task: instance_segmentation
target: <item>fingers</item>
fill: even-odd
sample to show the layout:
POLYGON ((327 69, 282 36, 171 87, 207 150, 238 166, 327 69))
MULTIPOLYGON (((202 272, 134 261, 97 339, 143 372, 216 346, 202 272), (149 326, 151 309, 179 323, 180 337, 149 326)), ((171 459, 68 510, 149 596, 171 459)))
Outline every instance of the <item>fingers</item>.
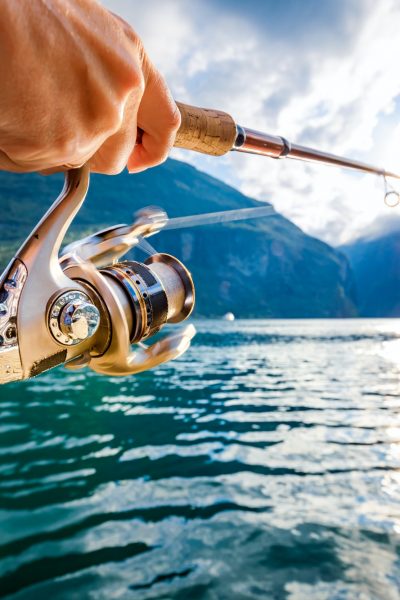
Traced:
POLYGON ((176 133, 180 125, 180 114, 164 80, 152 66, 148 77, 142 100, 140 104, 137 116, 137 125, 142 131, 140 142, 134 147, 127 164, 129 172, 139 172, 163 162, 167 157, 174 143, 176 133))
MULTIPOLYGON (((85 23, 83 27, 78 26, 80 22, 75 14, 77 34, 65 38, 64 43, 71 46, 71 63, 67 71, 70 75, 64 92, 64 72, 53 65, 65 60, 64 53, 49 57, 49 74, 33 86, 26 100, 20 107, 16 117, 13 110, 14 96, 9 102, 11 116, 6 129, 8 138, 3 135, 0 153, 0 169, 18 172, 38 171, 45 174, 76 168, 88 161, 91 171, 108 174, 117 174, 127 166, 131 172, 138 172, 163 162, 173 145, 180 122, 180 114, 163 79, 149 61, 140 40, 127 23, 106 13, 101 15, 98 31, 105 32, 111 41, 107 42, 85 23), (83 46, 77 49, 75 39, 81 39, 83 46), (138 127, 142 136, 137 140, 138 127)), ((38 73, 47 73, 46 69, 39 68, 38 73)), ((18 98, 26 98, 22 93, 18 98)))
POLYGON ((137 128, 137 113, 138 107, 142 94, 142 88, 132 91, 127 100, 120 129, 109 137, 89 160, 90 169, 95 172, 112 175, 120 173, 126 166, 130 155, 131 155, 135 145, 137 128))
MULTIPOLYGON (((8 154, 3 151, 0 151, 0 168, 1 170, 5 170, 13 172, 24 172, 24 166, 22 166, 17 163, 8 156, 8 154)), ((31 170, 34 171, 34 169, 31 170)))
POLYGON ((126 165, 130 172, 138 172, 161 163, 166 159, 175 139, 176 133, 180 125, 180 114, 165 82, 149 60, 138 37, 129 25, 116 15, 112 15, 120 24, 126 36, 137 49, 142 59, 142 69, 144 84, 137 94, 132 94, 124 114, 123 122, 120 129, 106 140, 89 162, 91 169, 96 172, 111 174, 120 173, 126 165))
POLYGON ((0 152, 0 168, 19 172, 38 171, 44 175, 50 175, 57 172, 77 168, 88 162, 92 172, 112 175, 120 173, 126 166, 135 145, 137 128, 137 109, 143 93, 143 86, 138 86, 127 96, 119 128, 105 139, 95 153, 84 154, 75 152, 69 156, 65 155, 60 162, 56 161, 55 166, 48 167, 50 160, 38 160, 34 162, 23 162, 12 161, 4 152, 0 152), (64 162, 67 157, 71 158, 71 162, 64 162))
POLYGON ((128 164, 128 169, 132 172, 138 172, 163 162, 166 158, 173 144, 180 121, 180 116, 164 82, 160 80, 160 84, 153 84, 146 88, 142 98, 142 89, 133 90, 127 99, 120 128, 106 138, 94 154, 82 155, 75 152, 70 156, 64 155, 59 164, 55 156, 51 161, 49 157, 33 160, 23 160, 12 159, 4 152, 0 151, 0 170, 7 170, 17 172, 39 171, 44 175, 79 167, 87 161, 92 172, 114 175, 120 173, 128 164), (137 126, 141 127, 140 141, 136 146, 137 132, 137 126), (67 164, 64 159, 72 159, 67 164))

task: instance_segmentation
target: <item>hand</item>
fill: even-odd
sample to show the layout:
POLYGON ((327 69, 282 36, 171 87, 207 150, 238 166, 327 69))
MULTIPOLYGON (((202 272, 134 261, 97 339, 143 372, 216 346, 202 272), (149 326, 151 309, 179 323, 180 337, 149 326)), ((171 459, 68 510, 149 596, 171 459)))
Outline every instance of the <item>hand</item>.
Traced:
POLYGON ((3 0, 1 5, 0 34, 0 79, 2 83, 0 98, 0 169, 20 172, 37 171, 51 172, 79 166, 88 161, 92 171, 109 174, 119 173, 126 165, 131 172, 137 172, 158 164, 165 160, 173 144, 180 121, 180 114, 163 79, 151 63, 138 37, 128 24, 105 9, 96 0, 3 0), (138 126, 143 132, 139 143, 135 145, 138 126))

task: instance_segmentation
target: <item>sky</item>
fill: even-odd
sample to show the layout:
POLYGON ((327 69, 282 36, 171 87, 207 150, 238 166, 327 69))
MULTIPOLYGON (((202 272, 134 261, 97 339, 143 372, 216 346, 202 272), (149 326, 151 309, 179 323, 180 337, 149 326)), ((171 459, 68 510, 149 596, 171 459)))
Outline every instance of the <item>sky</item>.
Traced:
MULTIPOLYGON (((388 170, 400 171, 400 0, 171 0, 103 0, 103 4, 127 20, 140 36, 149 55, 166 79, 175 99, 186 103, 227 111, 241 125, 285 137, 291 141, 370 162, 388 170)), ((393 217, 397 220, 400 208, 388 208, 384 203, 384 183, 382 177, 353 173, 347 170, 289 160, 277 160, 235 153, 217 159, 177 149, 172 152, 173 157, 190 163, 261 201, 271 202, 277 210, 292 220, 306 232, 335 245, 346 243, 370 231, 390 226, 393 217)))

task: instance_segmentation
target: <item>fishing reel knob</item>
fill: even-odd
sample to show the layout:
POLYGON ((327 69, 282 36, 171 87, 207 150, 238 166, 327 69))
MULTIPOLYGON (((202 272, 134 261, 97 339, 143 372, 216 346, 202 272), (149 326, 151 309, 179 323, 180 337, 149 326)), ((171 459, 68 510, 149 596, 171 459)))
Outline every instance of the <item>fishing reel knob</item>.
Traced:
POLYGON ((100 324, 100 313, 97 307, 92 303, 87 295, 79 291, 69 291, 59 296, 52 306, 49 315, 49 323, 52 334, 58 342, 64 345, 75 345, 93 336, 96 332, 100 324))
POLYGON ((97 308, 92 304, 88 302, 80 302, 76 303, 70 303, 65 306, 61 315, 61 331, 75 341, 76 340, 82 341, 87 339, 95 333, 100 323, 100 314, 97 308))

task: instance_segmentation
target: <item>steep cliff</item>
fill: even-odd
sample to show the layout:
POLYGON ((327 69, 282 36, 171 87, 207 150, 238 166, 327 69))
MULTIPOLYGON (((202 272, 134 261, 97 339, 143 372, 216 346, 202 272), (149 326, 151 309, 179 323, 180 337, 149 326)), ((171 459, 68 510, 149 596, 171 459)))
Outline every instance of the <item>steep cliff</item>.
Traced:
MULTIPOLYGON (((266 219, 167 232, 150 239, 158 251, 174 253, 184 261, 194 274, 197 292, 197 314, 217 316, 229 311, 244 317, 334 317, 351 316, 355 314, 351 271, 344 255, 323 242, 304 234, 299 228, 281 215, 266 219)), ((182 162, 170 160, 162 166, 135 176, 124 173, 116 177, 93 175, 88 197, 71 230, 70 238, 113 224, 131 221, 133 213, 139 208, 151 204, 163 207, 170 216, 176 216, 256 206, 260 204, 220 181, 182 162)), ((0 223, 1 257, 2 266, 58 193, 62 185, 62 176, 43 177, 37 174, 19 175, 2 172, 0 176, 0 203, 2 218, 0 223)))

